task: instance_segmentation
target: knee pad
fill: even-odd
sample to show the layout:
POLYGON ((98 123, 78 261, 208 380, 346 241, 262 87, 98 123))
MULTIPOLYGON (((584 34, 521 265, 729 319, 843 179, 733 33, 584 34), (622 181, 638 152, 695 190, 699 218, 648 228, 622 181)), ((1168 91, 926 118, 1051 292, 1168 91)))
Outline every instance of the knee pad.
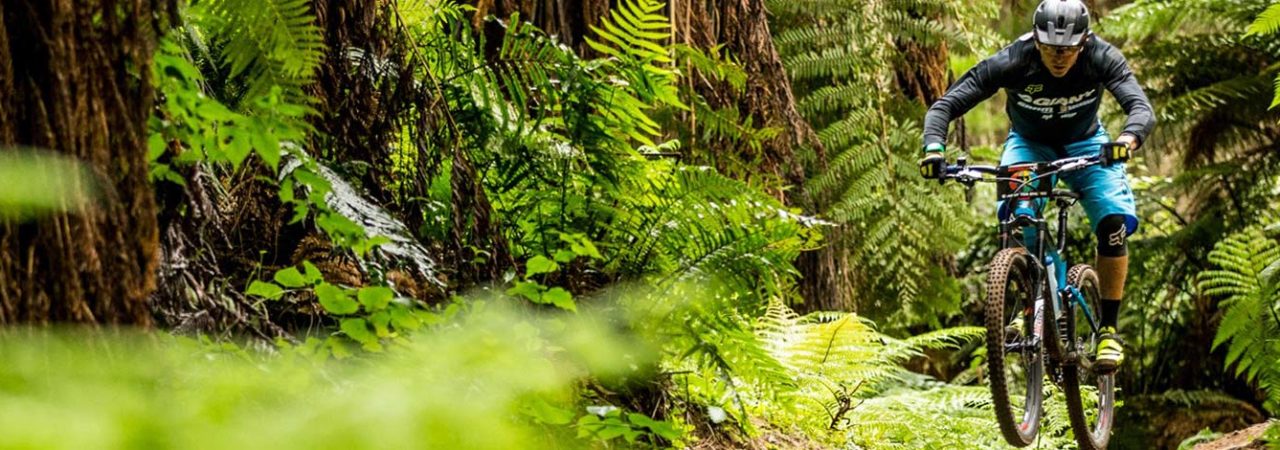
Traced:
POLYGON ((1097 241, 1097 250, 1099 255, 1105 257, 1118 257, 1127 255, 1127 247, 1126 243, 1129 230, 1126 227, 1126 220, 1125 216, 1112 214, 1105 217, 1101 220, 1096 228, 1097 241))

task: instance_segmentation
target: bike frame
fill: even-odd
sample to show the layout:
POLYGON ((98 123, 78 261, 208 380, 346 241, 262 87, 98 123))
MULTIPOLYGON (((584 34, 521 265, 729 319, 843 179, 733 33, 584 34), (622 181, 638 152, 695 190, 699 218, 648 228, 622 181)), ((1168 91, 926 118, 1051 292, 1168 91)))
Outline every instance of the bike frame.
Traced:
MULTIPOLYGON (((1049 312, 1058 324, 1058 336, 1069 345, 1070 352, 1064 355, 1062 347, 1056 343, 1047 346, 1052 354, 1057 359, 1067 364, 1073 364, 1083 360, 1075 353, 1075 327, 1065 325, 1074 323, 1076 306, 1083 310, 1094 333, 1098 332, 1100 327, 1082 296, 1074 287, 1068 285, 1066 280, 1069 263, 1064 257, 1067 238, 1067 225, 1070 209, 1076 202, 1076 196, 1066 191, 1054 191, 1052 198, 1058 209, 1056 235, 1052 246, 1046 245, 1049 238, 1048 220, 1043 218, 1043 210, 1048 202, 1040 202, 1034 199, 1011 199, 1013 213, 1000 224, 1000 239, 1001 249, 1021 245, 1035 258, 1033 292, 1036 293, 1035 314, 1037 338, 1043 337, 1041 316, 1044 312, 1045 304, 1043 283, 1049 282, 1049 312), (1022 242, 1017 242, 1015 232, 1022 233, 1022 242)), ((1051 181, 1056 183, 1056 176, 1051 181)))

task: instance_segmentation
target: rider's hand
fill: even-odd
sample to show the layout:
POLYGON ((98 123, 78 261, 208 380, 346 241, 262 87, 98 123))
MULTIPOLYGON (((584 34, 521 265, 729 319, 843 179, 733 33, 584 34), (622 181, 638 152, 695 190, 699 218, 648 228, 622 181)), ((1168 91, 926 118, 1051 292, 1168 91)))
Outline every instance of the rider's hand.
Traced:
POLYGON ((1137 137, 1132 134, 1127 133, 1123 133, 1117 138, 1116 142, 1125 143, 1129 151, 1131 152, 1137 149, 1139 145, 1137 137))
POLYGON ((1104 165, 1109 166, 1115 163, 1125 162, 1129 159, 1131 154, 1139 145, 1137 137, 1128 133, 1122 133, 1114 143, 1104 144, 1102 150, 1102 161, 1104 165))
POLYGON ((931 144, 925 148, 925 154, 923 158, 919 160, 919 166, 922 177, 929 179, 940 179, 945 169, 944 147, 940 144, 931 144))

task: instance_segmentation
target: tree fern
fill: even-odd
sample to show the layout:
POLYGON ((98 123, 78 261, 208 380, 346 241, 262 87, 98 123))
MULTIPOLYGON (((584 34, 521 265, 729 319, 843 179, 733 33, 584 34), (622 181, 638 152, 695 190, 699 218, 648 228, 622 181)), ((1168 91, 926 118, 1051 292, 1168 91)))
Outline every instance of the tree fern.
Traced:
MULTIPOLYGON (((1212 245, 1258 221, 1256 212, 1273 209, 1276 180, 1270 174, 1280 162, 1272 149, 1280 133, 1274 111, 1268 111, 1280 50, 1280 42, 1258 35, 1245 35, 1250 25, 1271 3, 1263 0, 1140 0, 1113 10, 1097 25, 1099 34, 1120 45, 1147 92, 1162 123, 1145 145, 1163 150, 1146 156, 1151 173, 1169 176, 1146 178, 1136 184, 1145 237, 1136 239, 1128 292, 1151 301, 1126 313, 1124 328, 1134 331, 1136 369, 1119 381, 1129 393, 1143 393, 1177 381, 1170 374, 1183 372, 1192 362, 1170 356, 1192 348, 1183 336, 1208 332, 1197 318, 1213 305, 1196 287, 1199 273, 1214 265, 1206 258, 1212 245)), ((1113 124, 1123 120, 1123 115, 1113 109, 1105 117, 1113 124)))
MULTIPOLYGON (((1246 31, 1246 36, 1259 35, 1271 35, 1276 33, 1280 28, 1280 4, 1273 4, 1260 14, 1254 22, 1252 22, 1246 31)), ((1273 108, 1280 104, 1280 75, 1274 80, 1274 90, 1275 94, 1269 107, 1273 108)))
POLYGON ((243 78, 241 98, 250 98, 265 94, 274 86, 284 87, 290 100, 297 101, 305 97, 301 91, 321 62, 325 48, 321 31, 317 25, 308 0, 214 0, 195 4, 191 15, 195 20, 197 29, 207 34, 218 57, 218 62, 227 72, 230 79, 243 78))
POLYGON ((994 5, 984 3, 980 6, 948 0, 875 3, 831 0, 807 2, 773 2, 780 26, 775 29, 780 52, 796 86, 799 109, 813 124, 830 157, 827 170, 809 181, 808 188, 824 200, 823 216, 837 223, 855 240, 852 250, 857 261, 859 288, 868 299, 891 298, 893 304, 914 302, 941 256, 959 248, 946 246, 963 240, 967 233, 969 210, 957 192, 945 192, 920 180, 915 166, 921 130, 917 121, 901 119, 907 115, 923 115, 923 110, 908 105, 894 83, 896 65, 901 57, 895 41, 940 44, 971 50, 991 46, 992 35, 980 21, 995 14, 994 5))
POLYGON ((1280 405, 1280 343, 1280 244, 1256 227, 1232 236, 1217 244, 1208 259, 1220 269, 1205 271, 1200 276, 1199 288, 1206 294, 1221 297, 1224 313, 1213 343, 1215 349, 1227 344, 1226 365, 1235 367, 1235 373, 1249 381, 1257 381, 1268 394, 1268 409, 1275 411, 1280 405))
POLYGON ((725 177, 708 168, 674 167, 668 172, 651 172, 648 178, 637 185, 626 186, 631 194, 615 212, 618 220, 614 228, 626 234, 627 248, 619 248, 614 264, 626 272, 637 273, 650 272, 666 274, 659 283, 719 279, 762 304, 764 299, 787 294, 797 274, 791 262, 800 251, 811 248, 816 238, 812 219, 796 215, 786 210, 773 198, 751 190, 742 182, 725 177))
POLYGON ((1263 30, 1262 26, 1250 29, 1250 25, 1267 7, 1267 1, 1194 0, 1190 1, 1144 0, 1118 8, 1099 23, 1099 33, 1123 44, 1132 66, 1143 74, 1142 79, 1162 121, 1162 129, 1175 128, 1179 133, 1163 132, 1156 136, 1155 145, 1194 154, 1210 151, 1204 144, 1214 142, 1218 136, 1244 135, 1248 138, 1223 146, 1222 151, 1268 142, 1277 133, 1273 126, 1254 126, 1268 115, 1261 91, 1269 91, 1277 74, 1274 64, 1280 60, 1280 46, 1246 30, 1263 30), (1202 135, 1188 140, 1191 133, 1202 135))
POLYGON ((1280 29, 1280 4, 1273 4, 1257 16, 1257 19, 1246 29, 1246 35, 1268 35, 1273 34, 1280 29))

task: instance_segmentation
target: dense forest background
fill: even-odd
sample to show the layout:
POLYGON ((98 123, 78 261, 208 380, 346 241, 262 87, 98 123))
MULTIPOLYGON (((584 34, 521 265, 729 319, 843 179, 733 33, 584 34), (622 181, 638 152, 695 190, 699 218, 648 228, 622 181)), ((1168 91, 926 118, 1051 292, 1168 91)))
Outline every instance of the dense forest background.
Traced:
MULTIPOLYGON (((1004 448, 984 385, 981 316, 986 263, 997 249, 991 191, 925 182, 916 169, 923 112, 968 68, 1026 31, 1033 0, 87 0, 78 2, 0 1, 0 336, 0 448, 196 447, 399 448, 1004 448)), ((1266 420, 1280 412, 1280 159, 1280 38, 1280 6, 1261 0, 1095 0, 1095 32, 1122 49, 1154 103, 1161 124, 1129 167, 1144 225, 1131 240, 1130 285, 1121 319, 1129 354, 1120 375, 1115 448, 1176 448, 1266 420)), ((995 162, 1007 131, 1001 94, 953 125, 950 155, 995 162)), ((1073 447, 1060 394, 1048 402, 1040 448, 1073 447)), ((1067 255, 1080 262, 1093 258, 1093 238, 1077 213, 1067 255)), ((1124 114, 1108 99, 1103 122, 1118 130, 1124 114)))

